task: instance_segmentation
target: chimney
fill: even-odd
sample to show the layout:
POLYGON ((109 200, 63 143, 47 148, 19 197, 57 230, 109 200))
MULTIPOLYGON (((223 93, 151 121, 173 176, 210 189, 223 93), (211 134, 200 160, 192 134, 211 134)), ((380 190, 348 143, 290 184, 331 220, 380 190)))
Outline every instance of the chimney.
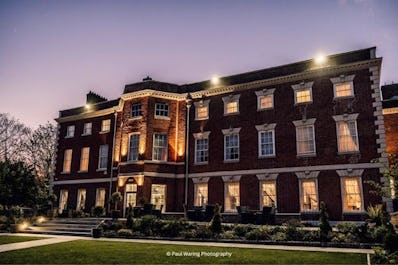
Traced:
POLYGON ((144 78, 143 78, 142 82, 143 80, 143 82, 152 81, 152 78, 148 76, 144 78))

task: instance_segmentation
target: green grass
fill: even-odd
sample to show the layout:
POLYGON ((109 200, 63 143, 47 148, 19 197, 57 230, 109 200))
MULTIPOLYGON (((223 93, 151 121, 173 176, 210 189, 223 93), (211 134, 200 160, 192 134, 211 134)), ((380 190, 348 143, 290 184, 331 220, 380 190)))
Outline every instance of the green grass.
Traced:
POLYGON ((350 264, 366 264, 366 255, 360 254, 331 253, 270 250, 217 247, 195 246, 189 246, 119 242, 79 240, 75 241, 1 253, 0 258, 0 264, 94 264, 168 264, 188 264, 240 264, 244 263, 249 264, 350 264), (166 253, 179 252, 181 251, 194 252, 232 252, 232 257, 178 257, 166 253))
POLYGON ((29 241, 41 239, 45 239, 40 237, 21 236, 4 236, 0 235, 0 245, 5 244, 15 243, 29 241))

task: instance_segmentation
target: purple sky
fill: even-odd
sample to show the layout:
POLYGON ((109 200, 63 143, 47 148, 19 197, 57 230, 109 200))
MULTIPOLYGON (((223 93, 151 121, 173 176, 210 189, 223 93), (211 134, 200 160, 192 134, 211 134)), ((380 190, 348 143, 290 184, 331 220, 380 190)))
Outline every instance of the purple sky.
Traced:
POLYGON ((398 1, 342 0, 328 1, 124 1, 10 1, 0 0, 0 112, 8 112, 28 125, 34 127, 58 116, 58 110, 84 105, 86 92, 92 90, 110 99, 120 97, 125 84, 141 81, 147 74, 156 80, 181 84, 209 79, 214 74, 227 75, 275 66, 311 58, 319 52, 330 54, 377 46, 377 56, 383 56, 382 83, 398 82, 398 1))

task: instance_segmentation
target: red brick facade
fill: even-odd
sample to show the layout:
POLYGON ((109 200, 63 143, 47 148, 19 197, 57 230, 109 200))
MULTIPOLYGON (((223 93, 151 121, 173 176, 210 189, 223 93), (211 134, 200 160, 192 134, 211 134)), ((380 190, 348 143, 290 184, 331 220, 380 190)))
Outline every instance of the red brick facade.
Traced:
MULTIPOLYGON (((187 208, 191 209, 196 204, 198 183, 207 183, 207 204, 221 204, 226 213, 227 183, 231 180, 239 185, 238 204, 253 209, 261 209, 261 182, 270 180, 275 182, 277 216, 307 219, 316 216, 318 208, 308 212, 302 210, 303 193, 301 183, 309 179, 316 181, 316 202, 326 202, 332 220, 361 220, 368 205, 379 203, 381 199, 372 195, 367 180, 381 181, 380 164, 371 162, 377 158, 382 162, 386 159, 380 92, 378 91, 381 59, 374 56, 373 48, 328 57, 330 65, 314 67, 312 61, 308 61, 222 78, 219 86, 215 87, 209 81, 181 86, 151 81, 128 85, 119 100, 95 103, 95 110, 86 110, 82 107, 62 112, 57 120, 59 125, 58 157, 53 191, 59 196, 61 189, 68 190, 67 209, 76 209, 78 189, 86 189, 85 209, 91 209, 95 204, 97 188, 106 188, 106 202, 110 192, 119 191, 124 195, 124 201, 119 207, 126 206, 126 183, 138 184, 134 195, 138 204, 139 198, 153 199, 153 184, 163 184, 166 188, 163 204, 165 212, 183 212, 185 199, 185 183, 188 178, 187 208), (336 120, 355 116, 359 151, 339 154, 336 120), (314 120, 315 152, 312 156, 297 156, 296 122, 306 122, 314 120), (343 210, 343 182, 344 178, 359 178, 357 204, 361 204, 358 210, 348 212, 343 210), (259 145, 258 126, 265 126, 274 125, 274 156, 259 159, 259 145), (225 149, 225 132, 239 127, 239 159, 235 161, 224 161, 225 149), (343 78, 352 76, 353 97, 335 98, 332 78, 343 78), (312 103, 295 104, 294 85, 312 82, 312 103), (154 161, 154 136, 158 133, 167 135, 167 161, 154 161), (208 132, 207 162, 195 163, 197 149, 195 137, 200 137, 208 132), (257 91, 273 91, 273 109, 257 111, 257 91), (108 171, 98 171, 98 156, 100 144, 109 144, 108 171), (224 115, 225 97, 233 99, 233 95, 239 95, 239 113, 232 115, 224 115), (129 138, 131 134, 139 134, 138 150, 138 159, 128 162, 129 138), (87 173, 79 173, 80 150, 84 147, 90 147, 89 169, 87 173), (73 149, 71 171, 68 175, 62 172, 65 149, 73 149), (208 102, 208 118, 196 120, 197 107, 204 101, 208 102), (168 117, 155 117, 155 107, 157 103, 168 104, 168 117), (103 134, 98 133, 103 119, 111 119, 111 132, 103 134), (80 136, 86 122, 92 122, 92 136, 80 136), (139 103, 142 115, 131 118, 131 105, 139 103), (65 138, 67 125, 75 125, 75 137, 65 138), (192 97, 192 105, 189 110, 189 124, 187 115, 187 104, 192 97), (186 134, 188 128, 189 149, 186 155, 186 134), (111 174, 112 149, 114 149, 113 171, 111 174), (113 129, 116 116, 115 138, 113 129), (188 165, 184 164, 188 156, 188 165)), ((389 131, 387 123, 393 126, 396 119, 392 121, 385 116, 387 135, 389 131)), ((396 138, 387 138, 387 145, 396 138)))

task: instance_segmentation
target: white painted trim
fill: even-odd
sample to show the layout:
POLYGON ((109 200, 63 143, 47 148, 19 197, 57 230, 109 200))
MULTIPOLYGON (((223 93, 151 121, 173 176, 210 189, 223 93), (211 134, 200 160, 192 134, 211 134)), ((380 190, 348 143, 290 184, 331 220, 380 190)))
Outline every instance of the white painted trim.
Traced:
POLYGON ((272 109, 274 108, 274 94, 275 88, 271 88, 273 89, 264 89, 259 91, 255 91, 255 93, 257 97, 257 110, 260 111, 272 109), (261 98, 266 97, 267 97, 270 96, 272 101, 272 106, 267 108, 261 108, 261 98))
POLYGON ((337 174, 341 177, 353 177, 362 176, 364 169, 354 169, 356 170, 350 169, 344 169, 340 170, 336 170, 337 174))
POLYGON ((133 132, 128 134, 128 138, 127 155, 127 161, 125 162, 131 162, 129 163, 136 162, 139 160, 139 151, 141 139, 140 140, 141 136, 141 133, 139 132, 133 132), (130 156, 130 152, 131 138, 132 135, 139 135, 138 138, 139 138, 138 141, 138 149, 137 160, 129 160, 130 156))
MULTIPOLYGON (((238 183, 239 189, 238 188, 239 194, 239 201, 237 202, 237 206, 240 206, 241 196, 240 187, 240 181, 239 183, 240 178, 240 176, 239 176, 239 180, 236 181, 224 181, 224 209, 224 213, 230 213, 234 214, 237 213, 237 209, 232 209, 229 211, 226 210, 226 200, 227 190, 227 186, 232 183, 238 183)), ((225 176, 227 178, 231 176, 225 176)), ((224 176, 223 179, 224 180, 224 176)))
POLYGON ((313 96, 312 87, 314 82, 312 81, 310 82, 302 82, 298 84, 292 85, 291 86, 294 91, 294 103, 295 105, 308 104, 313 103, 313 96), (297 102, 297 92, 307 90, 307 88, 310 92, 310 101, 306 102, 297 102))
POLYGON ((212 131, 207 131, 205 132, 193 133, 193 137, 196 139, 208 139, 211 132, 212 131))
POLYGON ((233 115, 239 114, 240 110, 239 102, 240 96, 240 94, 234 94, 236 95, 231 94, 222 98, 222 99, 224 103, 224 116, 233 115), (237 102, 237 112, 231 113, 227 113, 226 111, 227 103, 231 103, 229 102, 237 102))
MULTIPOLYGON (((275 130, 273 129, 258 129, 262 127, 255 126, 258 131, 258 158, 267 158, 274 157, 276 156, 275 143, 275 130), (273 153, 268 155, 262 155, 261 152, 261 134, 267 132, 271 132, 272 134, 272 139, 273 153)), ((264 128, 268 127, 273 128, 275 128, 275 126, 264 126, 264 128)))
POLYGON ((398 112, 398 107, 393 107, 395 108, 386 108, 382 110, 382 114, 384 115, 397 114, 398 112))
POLYGON ((346 113, 342 115, 335 115, 331 117, 333 118, 335 122, 344 121, 351 121, 355 120, 356 121, 359 115, 359 113, 349 114, 346 113))
POLYGON ((234 129, 227 129, 228 131, 228 133, 225 133, 226 130, 222 130, 224 135, 224 163, 235 162, 239 162, 240 156, 240 136, 239 134, 240 128, 236 128, 234 129), (231 136, 233 135, 237 135, 238 139, 238 158, 236 159, 227 159, 226 155, 226 138, 227 136, 231 136), (231 130, 235 132, 231 133, 230 132, 231 130), (237 134, 236 132, 237 130, 237 134))
MULTIPOLYGON (((319 211, 320 202, 319 199, 318 178, 317 176, 319 173, 318 171, 318 174, 316 174, 316 177, 308 178, 307 177, 303 178, 298 177, 299 183, 299 200, 300 206, 299 204, 300 209, 300 213, 309 214, 314 213, 318 213, 319 211), (302 189, 302 182, 313 181, 315 182, 315 186, 317 199, 317 209, 315 210, 303 210, 302 208, 303 204, 302 189)), ((296 174, 297 176, 297 173, 296 174)))
MULTIPOLYGON (((361 175, 357 175, 355 176, 352 175, 348 176, 340 176, 340 181, 341 195, 342 213, 345 214, 360 214, 364 212, 364 195, 363 188, 362 179, 361 175), (361 209, 357 211, 351 210, 353 211, 348 211, 344 210, 344 198, 345 192, 343 183, 343 179, 345 179, 346 178, 354 178, 359 179, 359 184, 361 199, 361 209)), ((362 175, 362 172, 361 173, 362 175)))
POLYGON ((203 183, 208 183, 208 182, 210 178, 211 177, 199 177, 197 178, 192 178, 192 180, 194 184, 203 183))
POLYGON ((195 120, 207 120, 209 117, 209 107, 210 99, 204 100, 202 99, 199 101, 194 102, 195 110, 195 120), (202 118, 198 118, 198 109, 199 107, 203 107, 207 108, 207 116, 202 118))
POLYGON ((208 164, 209 146, 209 142, 208 137, 209 139, 210 130, 209 132, 199 133, 195 133, 194 136, 195 140, 194 153, 194 163, 195 165, 208 164), (204 140, 207 139, 207 160, 205 161, 198 162, 197 159, 197 144, 198 140, 204 140))
POLYGON ((169 138, 167 133, 155 132, 153 133, 152 152, 152 161, 155 162, 167 162, 168 160, 168 150, 169 138), (154 159, 154 154, 155 154, 154 150, 155 146, 155 135, 158 135, 156 134, 162 135, 166 135, 166 140, 167 144, 166 149, 166 159, 164 160, 158 160, 154 159))
MULTIPOLYGON (((154 112, 154 118, 157 119, 162 119, 169 120, 170 118, 170 105, 168 103, 164 102, 157 102, 155 103, 154 112), (161 106, 159 105, 163 105, 167 106, 167 116, 161 115, 156 115, 156 111, 158 106, 161 106)), ((165 109, 159 109, 159 111, 163 111, 164 113, 165 109)))
MULTIPOLYGON (((67 180, 53 181, 54 185, 59 185, 74 184, 78 184, 95 183, 109 183, 109 178, 92 178, 90 179, 81 179, 67 180)), ((112 178, 112 181, 116 181, 118 179, 116 178, 112 178)))
POLYGON ((239 128, 234 128, 222 129, 223 136, 224 135, 226 135, 239 134, 239 133, 241 129, 241 127, 237 127, 239 128))
POLYGON ((273 173, 269 174, 257 174, 256 176, 259 181, 272 180, 276 180, 278 176, 278 173, 273 173))
POLYGON ((316 142, 315 128, 314 124, 316 119, 314 117, 313 119, 305 120, 293 121, 294 124, 296 128, 296 151, 297 157, 303 157, 316 156, 317 153, 316 142), (313 152, 305 153, 299 153, 298 131, 298 128, 302 128, 300 127, 311 127, 313 134, 313 144, 314 148, 313 152))
POLYGON ((308 171, 299 172, 295 172, 296 175, 298 179, 312 179, 317 178, 320 172, 321 171, 310 171, 306 170, 308 171))
POLYGON ((355 77, 355 75, 347 75, 349 76, 344 75, 340 75, 340 76, 332 78, 330 78, 330 79, 333 84, 334 100, 337 100, 347 98, 355 97, 353 81, 355 77), (336 86, 339 85, 343 84, 345 83, 349 83, 351 92, 351 95, 347 96, 339 97, 336 95, 336 86))
POLYGON ((230 175, 228 176, 222 176, 223 183, 224 182, 239 182, 241 178, 241 175, 230 175))
POLYGON ((277 184, 276 177, 275 179, 271 179, 259 180, 259 197, 260 203, 259 201, 260 208, 258 209, 262 210, 263 206, 264 207, 262 199, 263 192, 262 185, 264 183, 270 183, 274 184, 275 188, 275 195, 276 195, 274 203, 274 207, 277 208, 277 201, 278 197, 277 188, 277 184))

